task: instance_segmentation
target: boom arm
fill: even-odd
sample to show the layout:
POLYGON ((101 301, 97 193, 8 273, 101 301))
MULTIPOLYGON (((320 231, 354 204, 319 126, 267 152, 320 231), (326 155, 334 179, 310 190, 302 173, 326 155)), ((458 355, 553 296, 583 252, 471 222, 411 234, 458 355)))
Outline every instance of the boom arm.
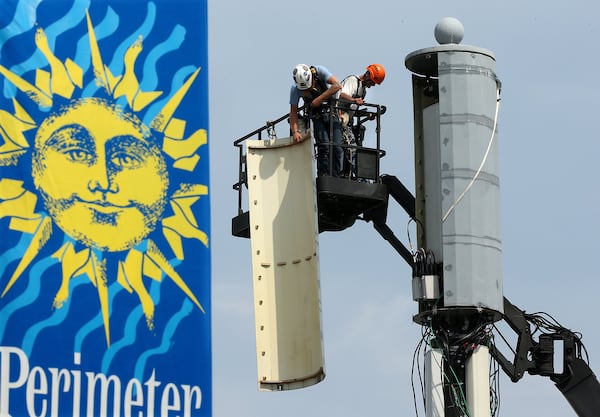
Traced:
MULTIPOLYGON (((387 217, 387 204, 364 213, 363 220, 368 221, 372 221, 375 229, 403 258, 412 268, 414 263, 413 256, 410 252, 395 235, 386 223, 387 217)), ((395 176, 387 175, 381 175, 381 182, 386 185, 387 193, 395 199, 413 220, 415 217, 415 198, 405 186, 395 176)))
POLYGON ((514 306, 508 299, 504 298, 504 320, 518 335, 517 344, 513 361, 509 361, 493 344, 490 349, 490 353, 514 383, 523 377, 525 371, 533 375, 548 376, 565 397, 579 417, 597 417, 600 409, 600 384, 588 364, 582 357, 583 345, 579 336, 570 330, 554 325, 549 326, 552 332, 541 334, 538 341, 534 340, 530 324, 534 323, 537 328, 544 327, 540 316, 528 314, 514 306), (562 373, 556 373, 554 365, 554 341, 563 341, 563 364, 562 373))

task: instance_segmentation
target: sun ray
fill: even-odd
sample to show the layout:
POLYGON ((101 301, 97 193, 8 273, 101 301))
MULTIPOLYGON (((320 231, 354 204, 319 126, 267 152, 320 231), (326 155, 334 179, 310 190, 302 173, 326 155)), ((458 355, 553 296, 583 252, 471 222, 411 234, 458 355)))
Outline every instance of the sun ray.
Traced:
MULTIPOLYGON (((200 184, 181 184, 180 189, 173 194, 172 199, 173 203, 178 206, 188 222, 196 228, 198 225, 192 210, 191 206, 203 196, 208 195, 208 187, 200 184)), ((207 241, 202 241, 206 244, 207 244, 207 241)))
POLYGON ((31 117, 15 98, 13 98, 12 101, 15 112, 14 111, 14 116, 20 121, 24 123, 25 130, 33 129, 37 126, 35 121, 31 117))
POLYGON ((182 241, 181 237, 196 239, 208 247, 208 236, 199 228, 191 207, 197 201, 204 195, 208 195, 208 190, 206 186, 196 184, 190 185, 181 185, 181 189, 174 193, 171 200, 171 205, 174 215, 167 218, 163 219, 163 233, 178 259, 184 259, 182 241))
POLYGON ((83 88, 83 72, 82 68, 69 58, 65 62, 65 66, 69 77, 72 83, 79 88, 83 88))
POLYGON ((38 48, 43 54, 49 63, 51 70, 50 86, 49 95, 56 94, 66 98, 71 98, 75 88, 75 86, 70 79, 66 66, 56 57, 50 49, 47 38, 44 31, 40 28, 36 31, 35 42, 38 48))
POLYGON ((155 243, 151 240, 148 240, 148 246, 145 256, 151 261, 157 264, 168 277, 172 280, 203 313, 206 312, 195 296, 181 277, 171 265, 155 243))
POLYGON ((126 96, 128 104, 132 107, 135 95, 139 89, 139 83, 134 71, 134 67, 136 60, 142 49, 142 40, 140 36, 126 51, 124 59, 125 72, 123 76, 120 80, 114 91, 114 97, 118 98, 122 96, 126 96))
POLYGON ((106 260, 101 258, 101 254, 94 250, 91 250, 87 262, 83 265, 83 270, 97 290, 100 304, 101 312, 104 324, 107 346, 110 346, 110 336, 109 313, 109 302, 106 269, 106 260))
POLYGON ((52 257, 58 259, 62 266, 62 278, 61 285, 55 296, 53 304, 53 308, 61 308, 64 303, 68 298, 69 294, 69 286, 70 280, 84 273, 83 268, 84 266, 89 260, 91 249, 85 249, 78 252, 75 251, 73 243, 69 241, 63 245, 60 249, 53 254, 52 257))
POLYGON ((0 297, 4 297, 7 292, 18 279, 24 271, 45 245, 50 237, 52 229, 52 223, 50 217, 44 216, 38 220, 36 230, 32 236, 31 241, 20 261, 8 282, 0 297))
POLYGON ((0 178, 0 218, 10 216, 16 216, 28 218, 32 218, 36 217, 34 213, 35 205, 37 201, 37 197, 32 193, 23 187, 23 181, 6 178, 0 178))
POLYGON ((31 239, 29 244, 22 256, 15 270, 9 279, 0 297, 3 297, 19 278, 23 272, 33 260, 44 246, 50 237, 52 229, 52 223, 50 218, 34 212, 37 198, 34 194, 24 189, 22 181, 14 180, 3 177, 0 181, 0 218, 5 217, 11 217, 9 229, 31 234, 31 239))
POLYGON ((200 159, 199 155, 195 154, 194 155, 187 157, 183 157, 177 160, 173 163, 173 167, 176 168, 183 170, 190 171, 190 172, 194 170, 196 166, 200 159))
POLYGON ((180 139, 184 136, 172 136, 166 134, 163 144, 163 149, 165 153, 172 157, 175 161, 174 165, 181 169, 193 171, 200 157, 196 153, 199 148, 207 143, 207 131, 204 129, 199 129, 186 139, 180 139))
POLYGON ((37 196, 31 192, 24 189, 22 181, 5 178, 0 179, 0 218, 5 217, 11 217, 9 225, 9 229, 30 234, 34 234, 38 229, 41 219, 46 216, 35 212, 35 207, 37 203, 37 196))
POLYGON ((13 84, 20 90, 24 92, 31 100, 42 107, 47 108, 52 105, 52 98, 43 92, 43 91, 1 65, 0 66, 0 74, 2 75, 13 84))
POLYGON ((14 115, 4 110, 0 110, 0 136, 5 144, 0 145, 0 166, 7 166, 16 165, 20 156, 22 156, 30 147, 25 137, 24 132, 34 129, 36 125, 29 115, 19 103, 13 99, 14 115))
POLYGON ((161 281, 163 277, 163 272, 157 264, 153 262, 149 261, 145 261, 144 263, 143 261, 143 275, 157 282, 161 282, 161 281))
POLYGON ((179 106, 182 100, 193 83, 202 68, 198 68, 169 100, 156 116, 150 124, 152 128, 159 132, 164 132, 172 118, 176 110, 179 106))
POLYGON ((186 124, 186 121, 181 119, 176 118, 172 118, 166 127, 164 131, 165 136, 176 141, 180 141, 184 136, 186 124))
POLYGON ((125 96, 130 107, 136 112, 141 110, 150 104, 163 93, 159 91, 145 92, 140 90, 139 82, 135 73, 135 63, 138 56, 142 50, 142 38, 140 37, 128 49, 125 54, 124 62, 125 66, 125 73, 116 87, 114 93, 114 98, 125 96))
POLYGON ((151 331, 154 327, 153 323, 154 313, 154 303, 149 293, 145 287, 142 280, 143 270, 143 261, 144 257, 143 253, 137 250, 130 250, 124 262, 120 260, 119 265, 118 282, 129 292, 135 291, 140 301, 146 320, 147 326, 151 331))
POLYGON ((110 83, 112 77, 111 74, 107 74, 107 68, 104 64, 102 58, 93 26, 88 10, 86 12, 86 17, 88 29, 91 57, 94 74, 98 84, 106 89, 110 93, 112 93, 112 87, 110 83))
POLYGON ((17 150, 21 150, 29 148, 29 144, 22 133, 33 128, 31 125, 23 122, 10 113, 4 110, 0 110, 0 128, 2 132, 2 138, 4 138, 4 145, 0 146, 0 153, 9 152, 17 150))
POLYGON ((29 145, 23 133, 25 131, 30 129, 30 126, 22 122, 11 114, 3 110, 0 110, 0 135, 5 143, 0 146, 0 157, 4 162, 0 162, 0 166, 14 165, 19 160, 16 158, 26 152, 29 147, 29 145))
POLYGON ((45 94, 52 97, 51 76, 50 72, 37 68, 35 72, 35 85, 45 94))

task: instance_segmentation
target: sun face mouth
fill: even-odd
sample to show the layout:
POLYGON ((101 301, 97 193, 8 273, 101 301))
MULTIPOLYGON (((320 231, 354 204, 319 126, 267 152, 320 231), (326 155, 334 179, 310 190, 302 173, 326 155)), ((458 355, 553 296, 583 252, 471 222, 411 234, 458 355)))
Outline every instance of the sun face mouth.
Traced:
POLYGON ((93 211, 104 214, 117 214, 122 211, 129 208, 133 208, 135 206, 130 203, 126 205, 121 205, 110 202, 105 200, 101 200, 87 201, 83 199, 79 198, 74 198, 74 204, 80 205, 84 207, 88 208, 93 211))
POLYGON ((118 252, 132 248, 147 238, 154 231, 164 212, 165 202, 161 200, 152 205, 146 206, 129 200, 126 204, 119 204, 109 200, 84 199, 75 194, 63 199, 56 199, 42 192, 44 199, 44 204, 55 225, 71 238, 89 247, 97 248, 107 252, 118 252))

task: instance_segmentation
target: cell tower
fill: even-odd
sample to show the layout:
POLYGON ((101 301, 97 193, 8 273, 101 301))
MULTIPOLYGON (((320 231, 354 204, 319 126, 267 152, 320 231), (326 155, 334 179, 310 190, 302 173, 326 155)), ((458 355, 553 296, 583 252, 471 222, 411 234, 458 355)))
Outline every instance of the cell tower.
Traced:
MULTIPOLYGON (((526 373, 550 377, 580 417, 597 417, 600 409, 600 384, 588 364, 581 336, 540 314, 529 314, 513 305, 503 294, 498 155, 498 119, 501 85, 496 73, 494 53, 483 48, 461 44, 465 28, 456 18, 442 18, 433 31, 439 44, 407 54, 404 64, 412 74, 414 133, 415 192, 414 196, 396 177, 380 173, 379 159, 386 154, 380 147, 380 122, 386 106, 366 103, 354 112, 353 126, 358 133, 367 123, 375 121, 376 148, 363 147, 361 143, 342 146, 356 153, 355 177, 315 176, 312 131, 307 122, 303 140, 295 144, 290 134, 278 140, 274 126, 289 119, 288 113, 233 142, 239 149, 239 181, 232 187, 238 191, 238 214, 232 220, 232 235, 251 239, 259 390, 289 390, 316 384, 325 378, 321 325, 318 237, 324 231, 342 231, 358 220, 369 222, 412 268, 412 292, 419 309, 412 320, 422 326, 425 361, 425 410, 427 417, 490 417, 496 414, 496 399, 490 385, 490 360, 494 360, 515 383, 526 373), (410 252, 387 225, 388 206, 394 199, 417 225, 418 251, 410 252), (503 320, 518 336, 512 359, 507 358, 495 344, 495 322, 503 320), (250 196, 245 210, 242 195, 246 187, 250 196), (562 354, 562 364, 554 364, 555 353, 562 354)), ((331 112, 345 108, 341 100, 331 100, 331 112)))
POLYGON ((462 415, 469 409, 469 416, 490 417, 489 378, 488 325, 502 317, 503 308, 502 269, 499 206, 499 177, 498 173, 497 130, 500 84, 495 71, 495 58, 492 52, 478 47, 460 45, 464 32, 461 22, 452 18, 444 18, 435 27, 435 35, 440 45, 416 51, 406 57, 405 64, 412 73, 413 88, 416 196, 416 214, 419 249, 416 254, 413 269, 413 298, 419 302, 419 313, 414 319, 429 330, 426 375, 428 398, 427 416, 462 415))

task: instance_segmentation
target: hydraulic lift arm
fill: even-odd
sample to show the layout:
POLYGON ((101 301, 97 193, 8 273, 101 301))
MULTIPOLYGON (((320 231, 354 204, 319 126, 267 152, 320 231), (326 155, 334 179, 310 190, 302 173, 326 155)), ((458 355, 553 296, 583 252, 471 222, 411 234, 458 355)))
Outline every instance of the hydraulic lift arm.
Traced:
MULTIPOLYGON (((384 205, 365 213, 363 217, 364 221, 372 221, 375 229, 402 257, 412 268, 414 262, 412 254, 395 235, 386 223, 387 217, 387 205, 384 205)), ((406 212, 412 220, 415 218, 415 198, 405 186, 395 176, 389 175, 381 175, 381 182, 386 185, 388 195, 394 198, 406 212)))
POLYGON ((539 336, 538 341, 534 340, 531 328, 532 323, 537 330, 544 326, 537 315, 528 314, 514 306, 508 299, 504 298, 504 321, 515 331, 518 336, 514 359, 510 361, 493 345, 490 349, 490 353, 513 382, 520 380, 526 371, 530 374, 550 377, 557 387, 565 397, 579 417, 600 417, 600 384, 588 364, 582 357, 583 345, 579 336, 575 333, 565 328, 556 325, 550 326, 550 332, 545 332, 539 336), (561 373, 556 373, 554 359, 555 340, 563 343, 563 364, 561 373))

